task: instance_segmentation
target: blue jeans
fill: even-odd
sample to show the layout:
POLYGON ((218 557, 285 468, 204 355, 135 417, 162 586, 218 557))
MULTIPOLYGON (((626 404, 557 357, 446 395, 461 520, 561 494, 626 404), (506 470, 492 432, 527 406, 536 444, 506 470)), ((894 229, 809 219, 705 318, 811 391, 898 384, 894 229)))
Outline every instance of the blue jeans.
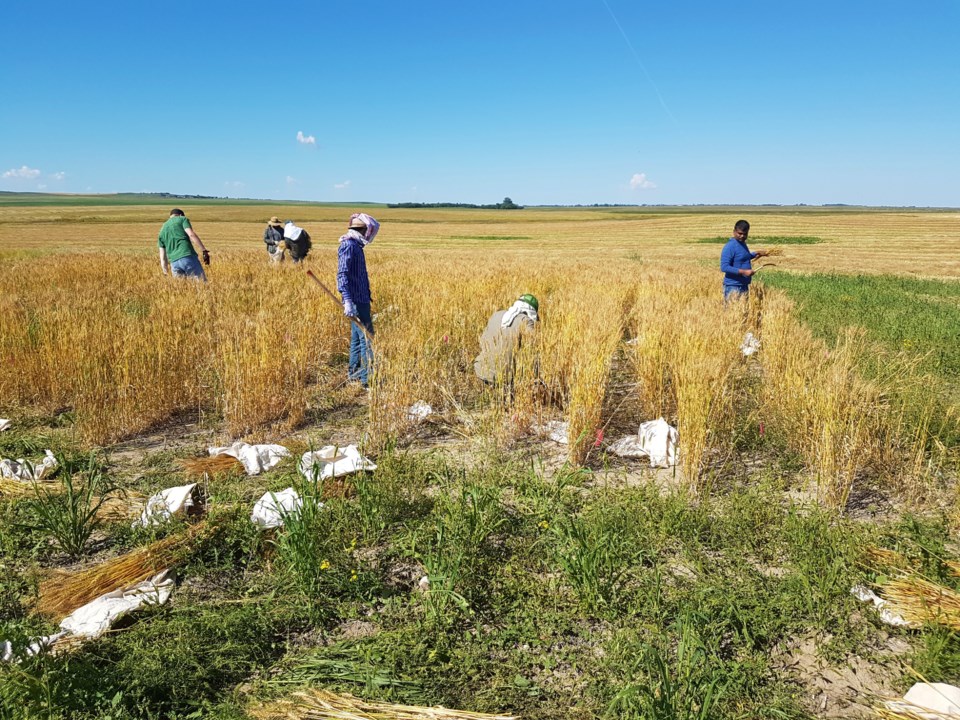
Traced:
POLYGON ((171 270, 174 277, 193 277, 202 280, 206 282, 205 274, 202 266, 197 256, 190 255, 179 259, 171 263, 171 270))
POLYGON ((723 285, 724 299, 724 304, 732 300, 745 299, 749 293, 749 286, 723 285))
MULTIPOLYGON (((349 354, 348 379, 359 381, 364 387, 368 386, 369 376, 372 371, 373 351, 369 340, 362 330, 358 328, 356 322, 351 322, 351 332, 349 354)), ((358 303, 356 305, 358 320, 366 329, 371 337, 374 332, 371 314, 371 307, 369 303, 364 304, 358 303)))

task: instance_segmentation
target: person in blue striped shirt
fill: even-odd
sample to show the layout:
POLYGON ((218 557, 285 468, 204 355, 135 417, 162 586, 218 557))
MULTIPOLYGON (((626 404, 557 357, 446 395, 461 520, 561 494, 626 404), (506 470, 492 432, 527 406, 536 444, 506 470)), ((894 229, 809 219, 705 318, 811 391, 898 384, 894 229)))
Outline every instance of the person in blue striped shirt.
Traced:
POLYGON ((368 387, 373 363, 373 353, 371 342, 374 332, 371 311, 371 293, 363 249, 372 242, 379 229, 379 223, 364 213, 355 213, 350 220, 347 233, 341 236, 338 252, 337 288, 342 297, 344 313, 351 321, 351 331, 348 373, 348 381, 359 382, 364 388, 368 387))

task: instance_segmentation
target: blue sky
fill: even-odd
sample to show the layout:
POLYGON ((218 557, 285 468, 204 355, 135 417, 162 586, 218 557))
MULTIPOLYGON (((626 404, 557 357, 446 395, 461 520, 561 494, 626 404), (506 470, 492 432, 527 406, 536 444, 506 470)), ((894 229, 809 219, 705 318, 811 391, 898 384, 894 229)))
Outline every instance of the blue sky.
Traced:
POLYGON ((90 3, 5 0, 0 7, 6 43, 0 68, 0 190, 92 193, 150 191, 240 197, 329 201, 497 202, 507 195, 520 204, 633 203, 843 203, 881 205, 960 206, 960 0, 921 2, 646 2, 621 0, 450 2, 107 2, 90 3))

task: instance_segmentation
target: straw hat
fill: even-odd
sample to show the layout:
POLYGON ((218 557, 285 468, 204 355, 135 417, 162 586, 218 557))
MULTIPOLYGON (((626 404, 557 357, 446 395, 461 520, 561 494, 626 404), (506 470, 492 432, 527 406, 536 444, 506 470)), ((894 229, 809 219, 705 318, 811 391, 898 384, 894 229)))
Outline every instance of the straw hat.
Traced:
POLYGON ((282 224, 278 216, 272 216, 269 221, 268 223, 269 225, 278 227, 282 226, 282 224))
POLYGON ((366 230, 367 226, 363 220, 358 217, 352 217, 350 221, 349 228, 352 229, 366 230))

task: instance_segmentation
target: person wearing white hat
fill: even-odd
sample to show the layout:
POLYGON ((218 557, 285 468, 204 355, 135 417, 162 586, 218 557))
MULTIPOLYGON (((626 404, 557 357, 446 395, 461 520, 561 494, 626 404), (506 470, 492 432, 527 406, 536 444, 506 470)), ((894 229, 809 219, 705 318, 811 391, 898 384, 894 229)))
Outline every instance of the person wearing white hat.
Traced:
POLYGON ((364 248, 372 242, 379 229, 379 222, 364 213, 355 213, 350 219, 347 232, 341 237, 338 252, 337 288, 343 299, 344 314, 352 320, 348 372, 348 380, 358 382, 364 387, 368 387, 373 364, 373 352, 370 341, 374 333, 371 311, 371 294, 365 259, 364 248))

